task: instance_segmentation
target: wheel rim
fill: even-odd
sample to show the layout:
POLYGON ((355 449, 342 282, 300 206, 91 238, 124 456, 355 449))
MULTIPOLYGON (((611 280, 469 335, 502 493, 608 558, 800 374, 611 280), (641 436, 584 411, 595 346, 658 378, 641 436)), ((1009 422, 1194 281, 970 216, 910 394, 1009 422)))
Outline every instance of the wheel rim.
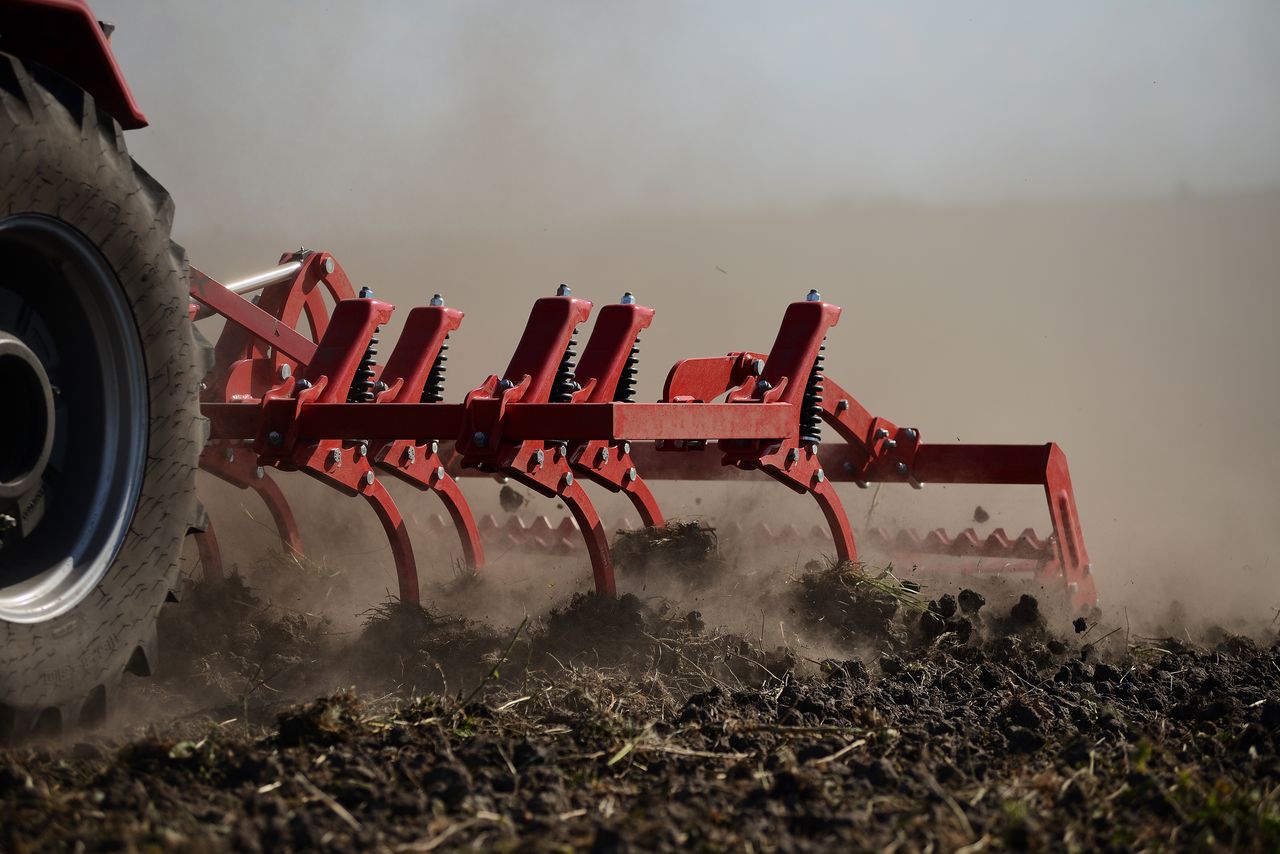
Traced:
POLYGON ((127 534, 144 477, 148 426, 148 386, 142 349, 132 311, 114 272, 91 241, 63 221, 42 215, 26 214, 0 218, 0 395, 20 414, 0 430, 0 620, 31 623, 51 619, 72 608, 91 592, 108 570, 127 534))

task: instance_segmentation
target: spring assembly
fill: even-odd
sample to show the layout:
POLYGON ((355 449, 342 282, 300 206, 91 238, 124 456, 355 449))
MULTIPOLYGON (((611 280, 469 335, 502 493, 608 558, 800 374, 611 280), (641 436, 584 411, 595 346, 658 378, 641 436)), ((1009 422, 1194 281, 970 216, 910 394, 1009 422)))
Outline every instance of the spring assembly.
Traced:
POLYGON ((561 361, 553 384, 551 398, 552 402, 569 402, 574 392, 578 391, 581 387, 576 381, 574 376, 576 364, 576 331, 571 337, 561 361))
POLYGON ((422 403, 434 403, 443 401, 443 392, 448 358, 447 354, 449 337, 447 333, 429 373, 421 398, 422 403))
POLYGON ((638 337, 633 345, 627 358, 615 391, 614 402, 634 402, 639 349, 638 344, 638 337))
POLYGON ((800 419, 800 442, 806 444, 818 444, 821 440, 821 419, 823 396, 823 372, 825 341, 820 347, 811 371, 802 400, 800 419))
MULTIPOLYGON (((377 334, 381 327, 377 327, 375 332, 355 373, 347 398, 348 403, 373 402, 375 394, 373 378, 376 365, 377 345, 379 341, 377 334)), ((358 296, 363 299, 373 298, 373 290, 368 287, 362 287, 358 296)))

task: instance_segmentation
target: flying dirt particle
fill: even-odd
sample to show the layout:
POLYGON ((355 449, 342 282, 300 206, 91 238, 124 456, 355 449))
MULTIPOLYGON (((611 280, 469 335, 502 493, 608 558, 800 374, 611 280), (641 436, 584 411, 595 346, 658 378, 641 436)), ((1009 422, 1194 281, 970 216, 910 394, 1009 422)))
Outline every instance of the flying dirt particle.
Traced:
POLYGON ((1035 624, 1039 617, 1039 609, 1038 600, 1029 594, 1022 594, 1019 600, 1010 610, 1010 619, 1016 625, 1029 626, 1035 624))
POLYGON ((967 588, 961 590, 958 600, 959 605, 962 611, 967 614, 976 614, 986 603, 986 599, 982 594, 967 588))
POLYGON ((503 485, 499 493, 499 502, 502 509, 508 513, 513 513, 518 511, 527 501, 526 497, 509 485, 503 485))
POLYGON ((920 616, 919 625, 922 633, 927 640, 932 640, 941 636, 946 630, 946 624, 943 618, 933 610, 924 610, 920 616))
POLYGON ((948 593, 939 598, 938 600, 930 602, 930 609, 935 611, 944 619, 950 619, 955 615, 957 608, 957 601, 954 596, 948 593))
POLYGON ((991 518, 989 512, 984 509, 981 505, 977 505, 973 513, 973 521, 979 524, 986 523, 991 518))

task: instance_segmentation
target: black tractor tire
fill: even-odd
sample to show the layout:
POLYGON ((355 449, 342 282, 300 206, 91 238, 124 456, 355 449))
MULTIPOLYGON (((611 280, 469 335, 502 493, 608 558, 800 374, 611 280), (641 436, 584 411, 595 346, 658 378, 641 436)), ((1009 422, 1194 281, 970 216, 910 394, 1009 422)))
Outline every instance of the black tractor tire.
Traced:
MULTIPOLYGON (((184 540, 201 515, 195 492, 195 471, 207 431, 197 400, 201 356, 193 340, 184 250, 169 239, 174 207, 166 191, 128 156, 120 125, 96 107, 93 98, 67 80, 43 68, 0 53, 0 238, 5 222, 50 222, 88 240, 121 291, 124 323, 112 325, 110 333, 142 356, 134 360, 139 434, 145 431, 144 455, 138 454, 129 500, 102 510, 117 517, 111 543, 99 556, 106 573, 86 576, 87 593, 66 600, 66 610, 43 619, 0 618, 0 743, 99 724, 116 702, 125 671, 147 676, 157 668, 156 622, 162 605, 177 591, 184 540)), ((46 309, 74 304, 87 289, 53 286, 28 278, 9 282, 11 300, 34 299, 46 309)), ((68 482, 93 475, 73 470, 53 473, 68 482)), ((93 437, 93 423, 62 428, 93 437)), ((0 297, 13 273, 0 269, 0 297)), ((63 380, 79 366, 61 364, 63 380)), ((0 549, 0 580, 3 584, 5 552, 0 549)), ((8 416, 1 396, 0 420, 8 416)))

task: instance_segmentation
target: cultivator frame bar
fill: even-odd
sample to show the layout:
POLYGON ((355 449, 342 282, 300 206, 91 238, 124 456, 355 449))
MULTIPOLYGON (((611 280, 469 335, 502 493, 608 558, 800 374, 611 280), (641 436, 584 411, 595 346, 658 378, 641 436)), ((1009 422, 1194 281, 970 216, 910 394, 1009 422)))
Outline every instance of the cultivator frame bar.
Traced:
MULTIPOLYGON (((382 365, 377 360, 376 335, 395 309, 364 291, 358 296, 332 254, 302 250, 282 256, 277 269, 227 286, 191 268, 192 318, 220 314, 227 322, 215 348, 215 366, 202 389, 202 408, 212 430, 200 466, 225 482, 257 492, 271 512, 285 552, 302 553, 298 526, 271 471, 299 471, 371 506, 385 530, 394 556, 401 599, 419 601, 417 567, 405 522, 380 477, 390 476, 441 497, 469 568, 480 569, 485 561, 481 532, 456 478, 467 475, 506 477, 564 503, 574 522, 500 526, 488 518, 482 527, 561 549, 578 536, 589 555, 596 593, 613 597, 617 589, 607 532, 583 482, 626 495, 646 527, 666 521, 647 482, 662 480, 726 480, 762 472, 797 493, 812 495, 824 515, 828 540, 840 561, 858 560, 856 540, 835 484, 910 483, 1030 484, 1044 487, 1052 530, 1049 535, 961 532, 866 532, 875 547, 921 562, 936 556, 964 561, 963 571, 1030 572, 1043 584, 1058 587, 1075 608, 1093 606, 1096 594, 1065 457, 1058 445, 925 445, 918 430, 873 415, 822 370, 824 341, 841 316, 841 307, 822 301, 816 291, 787 307, 771 350, 681 360, 669 371, 661 400, 647 404, 631 400, 638 339, 655 314, 631 298, 601 307, 579 361, 574 335, 592 313, 593 304, 562 289, 536 301, 508 367, 451 404, 442 395, 446 342, 461 326, 464 314, 438 297, 410 311, 397 344, 382 365), (823 424, 842 441, 821 442, 823 424)), ((221 574, 219 551, 210 526, 197 535, 207 574, 221 574)))

